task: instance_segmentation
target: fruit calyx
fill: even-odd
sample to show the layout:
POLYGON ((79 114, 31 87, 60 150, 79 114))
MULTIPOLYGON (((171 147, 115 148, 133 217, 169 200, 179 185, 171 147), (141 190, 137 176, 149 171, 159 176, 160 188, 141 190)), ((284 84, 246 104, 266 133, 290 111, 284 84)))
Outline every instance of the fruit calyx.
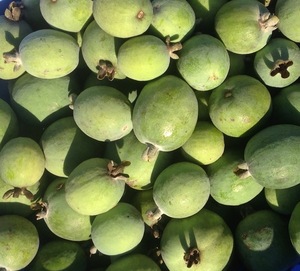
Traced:
POLYGON ((191 267, 200 263, 200 252, 198 248, 194 247, 189 247, 185 252, 183 258, 185 260, 187 267, 187 268, 191 268, 191 267))
POLYGON ((7 19, 12 21, 16 21, 16 22, 20 20, 22 15, 22 9, 25 7, 21 4, 23 3, 13 1, 13 2, 10 3, 8 7, 5 11, 4 14, 7 19))
POLYGON ((111 81, 114 79, 115 75, 115 68, 111 62, 107 60, 100 59, 99 62, 99 63, 96 68, 97 68, 98 72, 97 75, 97 79, 99 80, 103 80, 106 76, 110 82, 111 81))
POLYGON ((19 70, 22 65, 22 62, 19 53, 16 49, 13 49, 13 50, 9 52, 5 52, 3 53, 4 63, 15 63, 13 70, 15 72, 19 70))
POLYGON ((169 54, 172 59, 179 59, 179 57, 177 54, 173 53, 182 49, 182 44, 179 42, 173 43, 171 42, 171 38, 172 37, 168 36, 166 38, 166 43, 169 53, 169 54))
POLYGON ((146 143, 146 147, 147 146, 145 150, 142 154, 142 159, 145 161, 150 162, 154 160, 157 156, 159 152, 159 149, 157 147, 150 143, 146 143))
POLYGON ((47 216, 48 210, 48 205, 47 203, 42 201, 37 201, 39 202, 32 203, 30 207, 31 209, 35 211, 39 211, 36 215, 36 219, 38 220, 43 219, 47 216))
POLYGON ((249 168, 247 163, 245 162, 240 164, 233 170, 235 171, 233 171, 235 175, 239 177, 240 179, 244 179, 251 176, 251 173, 249 172, 249 168))
POLYGON ((271 31, 271 32, 278 28, 279 18, 275 15, 268 12, 261 14, 258 22, 263 30, 267 31, 271 31))
POLYGON ((119 164, 116 164, 114 161, 110 160, 107 166, 107 171, 108 175, 114 179, 120 179, 125 181, 129 178, 128 174, 126 174, 124 173, 124 169, 125 167, 130 165, 131 163, 128 161, 123 161, 119 164))
POLYGON ((290 75, 289 70, 288 72, 287 68, 293 65, 293 61, 289 60, 284 60, 280 59, 276 61, 273 68, 271 69, 270 74, 273 77, 279 73, 283 79, 288 78, 290 75))
POLYGON ((11 189, 4 193, 3 197, 1 198, 6 199, 7 199, 11 197, 12 196, 14 198, 19 198, 20 195, 24 195, 25 197, 31 201, 33 200, 34 196, 26 187, 18 188, 20 187, 13 187, 15 188, 11 189))

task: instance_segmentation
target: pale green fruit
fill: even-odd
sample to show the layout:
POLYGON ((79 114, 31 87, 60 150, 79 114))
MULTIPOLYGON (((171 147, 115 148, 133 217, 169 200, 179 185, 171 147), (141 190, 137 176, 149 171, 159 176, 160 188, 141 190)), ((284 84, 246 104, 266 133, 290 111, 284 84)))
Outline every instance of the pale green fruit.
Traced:
POLYGON ((211 122, 207 121, 198 121, 194 131, 190 138, 187 141, 181 148, 181 151, 186 159, 192 162, 195 162, 203 165, 207 165, 212 163, 219 159, 222 155, 225 148, 225 144, 224 137, 223 133, 214 126, 211 122))
POLYGON ((0 176, 4 182, 12 186, 21 188, 33 185, 40 180, 44 172, 45 168, 45 158, 42 150, 38 143, 32 139, 28 137, 17 137, 8 141, 4 146, 0 152, 0 176))
POLYGON ((97 215, 93 221, 92 226, 91 238, 96 248, 102 253, 106 255, 119 255, 129 251, 137 246, 141 241, 143 237, 145 228, 144 222, 141 215, 137 209, 132 205, 124 202, 120 202, 110 210, 104 213, 97 215))
POLYGON ((194 11, 188 2, 184 0, 156 0, 152 1, 153 9, 153 19, 151 24, 150 29, 153 33, 161 38, 165 38, 168 36, 170 36, 172 42, 178 42, 187 37, 191 32, 194 29, 195 21, 196 20, 194 11))
POLYGON ((59 30, 49 29, 41 29, 28 34, 21 42, 19 48, 19 60, 26 71, 32 75, 41 78, 49 79, 62 77, 72 72, 79 65, 79 46, 76 40, 70 35, 59 30))
POLYGON ((81 0, 58 1, 48 0, 40 0, 40 10, 42 15, 46 22, 53 27, 66 31, 71 32, 79 32, 83 27, 91 16, 92 12, 93 1, 81 0))
POLYGON ((150 0, 116 0, 112 1, 108 0, 94 0, 93 3, 93 16, 96 21, 103 30, 114 37, 127 38, 140 35, 144 33, 149 27, 152 21, 153 15, 153 9, 150 0))
POLYGON ((2 215, 0 218, 0 233, 1 231, 0 240, 1 247, 0 252, 0 267, 4 268, 4 270, 20 270, 28 266, 30 262, 34 259, 38 251, 39 245, 39 237, 38 232, 36 228, 33 223, 26 218, 16 215, 2 215))
POLYGON ((228 73, 230 65, 230 61, 228 53, 224 45, 221 41, 210 35, 204 34, 195 34, 184 42, 182 50, 179 53, 179 58, 175 65, 181 75, 192 88, 201 91, 207 91, 217 87, 224 81, 228 73))
POLYGON ((300 213, 300 200, 294 207, 289 220, 289 224, 288 227, 290 239, 292 243, 293 247, 294 247, 298 254, 300 254, 300 233, 299 229, 300 213))
POLYGON ((271 15, 268 9, 263 4, 258 1, 251 1, 231 0, 221 6, 221 7, 216 14, 215 19, 215 31, 228 50, 234 53, 243 54, 248 54, 256 52, 265 46, 270 38, 273 32, 277 27, 278 19, 275 15, 271 15))
POLYGON ((127 97, 122 92, 115 88, 108 86, 92 86, 82 91, 77 97, 74 104, 73 113, 74 119, 79 128, 90 137, 99 141, 112 141, 117 140, 130 133, 132 129, 131 110, 131 104, 127 97))
POLYGON ((162 40, 155 36, 146 34, 137 37, 133 37, 124 42, 119 49, 117 57, 118 59, 118 66, 121 71, 128 77, 135 80, 140 81, 148 81, 157 78, 165 72, 169 66, 170 62, 170 58, 169 51, 167 46, 162 40))

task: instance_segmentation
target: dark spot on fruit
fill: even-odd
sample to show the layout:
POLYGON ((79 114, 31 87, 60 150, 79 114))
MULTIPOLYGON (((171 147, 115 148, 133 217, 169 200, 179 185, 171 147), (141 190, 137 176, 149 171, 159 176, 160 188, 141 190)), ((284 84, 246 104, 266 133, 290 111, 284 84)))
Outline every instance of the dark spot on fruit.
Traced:
POLYGON ((283 61, 285 60, 277 60, 275 63, 274 68, 271 70, 270 75, 273 77, 279 73, 283 79, 288 78, 290 75, 289 70, 288 72, 287 68, 293 65, 293 61, 289 60, 283 61))
POLYGON ((227 98, 232 96, 232 94, 231 90, 227 90, 224 94, 224 97, 227 98))

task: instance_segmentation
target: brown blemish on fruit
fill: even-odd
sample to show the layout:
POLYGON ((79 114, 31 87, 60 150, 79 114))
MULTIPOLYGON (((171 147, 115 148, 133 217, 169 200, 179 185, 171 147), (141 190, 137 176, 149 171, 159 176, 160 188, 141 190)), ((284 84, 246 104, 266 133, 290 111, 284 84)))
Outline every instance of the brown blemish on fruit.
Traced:
POLYGON ((288 78, 290 75, 289 71, 287 70, 288 68, 289 67, 293 65, 293 61, 289 60, 281 60, 281 59, 276 61, 273 68, 270 72, 270 75, 273 77, 277 75, 279 73, 283 79, 288 78))
POLYGON ((137 15, 137 17, 136 15, 137 19, 142 20, 144 18, 145 14, 143 10, 140 10, 137 15))
POLYGON ((232 94, 231 90, 227 90, 226 92, 225 90, 224 97, 227 98, 228 98, 232 96, 232 94))

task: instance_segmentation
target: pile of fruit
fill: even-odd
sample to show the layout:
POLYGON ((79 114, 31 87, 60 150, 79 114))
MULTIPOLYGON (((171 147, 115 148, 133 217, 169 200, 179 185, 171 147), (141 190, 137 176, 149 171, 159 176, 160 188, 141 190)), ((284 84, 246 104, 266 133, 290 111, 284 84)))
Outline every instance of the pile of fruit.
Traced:
POLYGON ((0 270, 59 271, 223 271, 287 271, 300 262, 300 33, 299 0, 41 0, 23 0, 10 3, 0 17, 0 79, 8 83, 9 100, 0 99, 0 270))

